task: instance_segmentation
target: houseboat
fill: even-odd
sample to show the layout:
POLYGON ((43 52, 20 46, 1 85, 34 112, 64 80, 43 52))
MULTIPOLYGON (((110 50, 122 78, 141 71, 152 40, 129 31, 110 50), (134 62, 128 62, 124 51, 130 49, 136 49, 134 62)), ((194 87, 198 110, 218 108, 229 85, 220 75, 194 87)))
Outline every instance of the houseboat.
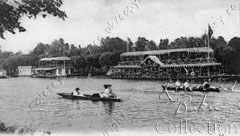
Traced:
POLYGON ((214 57, 214 52, 212 48, 205 47, 197 48, 187 48, 175 49, 161 50, 147 51, 143 51, 127 52, 120 55, 120 61, 117 66, 111 67, 111 78, 136 79, 190 79, 194 79, 201 78, 199 79, 209 78, 213 78, 218 76, 224 73, 224 69, 220 63, 218 63, 214 57))
POLYGON ((34 73, 33 77, 48 78, 63 77, 72 75, 71 74, 72 67, 71 60, 71 59, 67 57, 55 57, 53 58, 43 58, 39 60, 38 68, 34 69, 34 73))

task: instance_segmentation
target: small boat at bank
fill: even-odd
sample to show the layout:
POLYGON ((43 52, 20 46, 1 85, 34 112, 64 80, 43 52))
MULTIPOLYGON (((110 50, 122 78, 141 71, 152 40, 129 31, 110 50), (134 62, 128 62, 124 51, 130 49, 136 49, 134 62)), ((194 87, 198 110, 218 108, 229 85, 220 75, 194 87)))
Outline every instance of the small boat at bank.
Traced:
POLYGON ((81 99, 84 100, 99 101, 103 101, 107 102, 105 101, 114 102, 122 102, 122 101, 121 99, 113 98, 105 98, 95 97, 91 95, 85 94, 83 95, 85 96, 75 96, 71 94, 73 93, 58 93, 56 94, 63 97, 63 98, 75 100, 81 99))
POLYGON ((0 79, 4 79, 8 77, 5 75, 0 75, 0 79))
POLYGON ((178 88, 174 86, 170 86, 162 85, 163 90, 167 90, 178 91, 186 91, 191 92, 195 91, 198 92, 220 92, 220 89, 216 87, 211 87, 204 89, 204 87, 192 87, 184 89, 183 87, 178 88))

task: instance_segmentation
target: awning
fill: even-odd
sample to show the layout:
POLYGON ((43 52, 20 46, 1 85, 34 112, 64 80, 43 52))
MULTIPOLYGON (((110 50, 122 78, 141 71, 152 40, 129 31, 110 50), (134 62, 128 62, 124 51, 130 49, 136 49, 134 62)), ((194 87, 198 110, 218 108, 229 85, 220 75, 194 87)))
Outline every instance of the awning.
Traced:
POLYGON ((56 57, 52 58, 43 58, 39 60, 41 61, 47 61, 60 60, 72 60, 68 57, 56 57))
POLYGON ((44 71, 55 70, 57 68, 37 68, 33 70, 39 71, 40 70, 44 71))
POLYGON ((152 55, 165 54, 175 52, 205 52, 205 53, 209 52, 213 52, 215 51, 211 48, 205 47, 201 47, 197 48, 186 48, 172 49, 162 50, 146 51, 129 52, 126 52, 120 55, 123 57, 124 56, 139 56, 148 55, 152 55))
POLYGON ((149 56, 141 63, 143 63, 148 59, 150 59, 161 66, 163 66, 165 64, 161 62, 158 58, 159 57, 153 56, 149 56))
POLYGON ((199 67, 214 66, 219 66, 222 64, 220 63, 203 63, 199 64, 183 64, 177 65, 179 64, 166 65, 160 66, 163 67, 199 67))
POLYGON ((134 68, 132 69, 137 68, 141 68, 141 66, 135 65, 119 65, 117 66, 112 67, 115 68, 134 68))

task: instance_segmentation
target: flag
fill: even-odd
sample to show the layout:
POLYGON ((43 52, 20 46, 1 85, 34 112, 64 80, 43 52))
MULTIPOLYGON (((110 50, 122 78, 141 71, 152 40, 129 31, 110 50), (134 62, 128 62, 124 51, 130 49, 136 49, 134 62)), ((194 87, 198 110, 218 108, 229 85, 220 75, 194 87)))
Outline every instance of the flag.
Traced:
POLYGON ((213 34, 213 31, 210 25, 208 25, 208 32, 209 40, 213 34))
POLYGON ((128 45, 132 43, 131 39, 128 37, 127 38, 127 43, 128 45))
POLYGON ((127 52, 129 52, 130 51, 132 42, 128 36, 127 38, 127 52))

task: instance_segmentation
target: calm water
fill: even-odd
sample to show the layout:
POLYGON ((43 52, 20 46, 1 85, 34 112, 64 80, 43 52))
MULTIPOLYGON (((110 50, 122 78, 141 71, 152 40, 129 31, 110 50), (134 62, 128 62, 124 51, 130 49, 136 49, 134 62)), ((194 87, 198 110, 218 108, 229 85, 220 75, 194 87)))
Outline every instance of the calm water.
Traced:
MULTIPOLYGON (((238 99, 240 95, 240 86, 238 83, 235 89, 239 88, 239 91, 232 92, 212 93, 208 94, 205 101, 208 105, 215 105, 225 107, 218 111, 212 111, 208 110, 200 112, 186 112, 188 113, 174 115, 175 112, 180 102, 170 102, 164 93, 162 99, 159 99, 159 95, 162 90, 161 85, 165 82, 157 81, 144 81, 122 80, 118 80, 95 78, 63 78, 61 83, 54 79, 20 78, 0 79, 0 120, 9 125, 23 127, 21 126, 31 125, 39 129, 48 130, 52 132, 79 132, 103 132, 105 128, 110 128, 115 121, 120 119, 119 124, 119 131, 132 131, 136 130, 147 131, 156 131, 155 128, 157 121, 162 130, 167 130, 168 125, 164 121, 179 124, 180 120, 187 120, 194 123, 204 123, 209 120, 217 120, 221 118, 226 122, 238 122, 240 127, 240 102, 238 99), (102 91, 103 91, 103 84, 108 83, 113 84, 112 88, 119 98, 123 98, 124 102, 115 103, 86 101, 82 100, 73 100, 64 99, 56 95, 56 93, 65 92, 71 92, 78 86, 84 93, 91 94, 102 91), (36 94, 46 90, 48 86, 55 82, 56 87, 48 94, 35 109, 30 109, 29 106, 35 99, 41 97, 36 94), (229 109, 235 109, 234 114, 228 114, 229 109)), ((191 101, 188 105, 189 108, 199 105, 204 94, 199 92, 186 93, 182 92, 176 93, 170 92, 171 96, 175 101, 178 97, 181 102, 187 101, 185 96, 191 96, 191 101)), ((234 83, 215 83, 215 84, 227 87, 229 87, 234 83)))

